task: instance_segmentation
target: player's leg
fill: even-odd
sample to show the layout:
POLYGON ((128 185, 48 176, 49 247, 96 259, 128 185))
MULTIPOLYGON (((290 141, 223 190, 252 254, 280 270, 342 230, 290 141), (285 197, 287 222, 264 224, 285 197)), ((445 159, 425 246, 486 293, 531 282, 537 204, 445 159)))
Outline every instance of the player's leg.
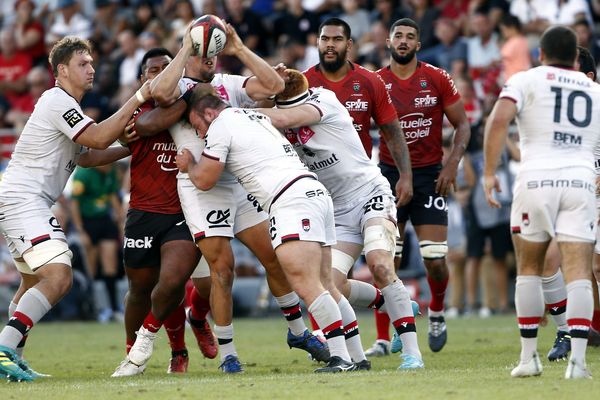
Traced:
POLYGON ((98 257, 102 268, 103 278, 108 294, 111 311, 110 317, 114 319, 120 312, 121 306, 117 291, 118 259, 118 248, 119 244, 118 239, 118 228, 112 219, 108 221, 102 221, 101 235, 97 245, 98 257))
POLYGON ((215 358, 218 352, 218 347, 207 317, 208 312, 211 310, 210 303, 211 284, 210 269, 204 257, 202 257, 196 269, 192 275, 192 285, 188 285, 186 292, 186 301, 189 306, 187 317, 190 324, 198 345, 204 357, 211 359, 215 358))
POLYGON ((557 328, 557 333, 554 344, 547 356, 550 361, 558 361, 567 358, 571 348, 571 339, 566 317, 567 293, 566 287, 560 267, 561 259, 557 242, 554 238, 550 244, 546 253, 544 264, 544 269, 542 275, 542 286, 546 308, 557 328))
POLYGON ((186 373, 189 362, 189 357, 185 342, 185 325, 186 321, 185 308, 185 301, 183 300, 178 306, 165 320, 163 324, 168 337, 171 350, 171 356, 167 373, 186 373))
POLYGON ((588 340, 588 346, 600 346, 600 306, 598 306, 600 291, 598 282, 600 282, 600 229, 597 229, 596 242, 594 249, 593 264, 592 263, 593 271, 593 278, 592 280, 594 292, 594 313, 590 329, 588 340))
MULTIPOLYGON (((236 233, 236 237, 254 254, 265 269, 269 288, 287 321, 288 329, 287 342, 290 348, 294 347, 307 351, 314 360, 326 362, 330 357, 327 345, 309 332, 303 319, 298 295, 292 290, 273 249, 268 232, 269 225, 266 219, 236 233)), ((238 216, 243 211, 239 209, 238 216)))

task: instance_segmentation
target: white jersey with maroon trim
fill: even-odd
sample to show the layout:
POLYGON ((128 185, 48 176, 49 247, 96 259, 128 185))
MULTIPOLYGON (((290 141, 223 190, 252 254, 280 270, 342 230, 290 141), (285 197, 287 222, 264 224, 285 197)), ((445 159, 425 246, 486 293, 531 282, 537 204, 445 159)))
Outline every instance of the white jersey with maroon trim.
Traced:
POLYGON ((60 87, 55 87, 46 91, 39 99, 19 138, 7 168, 0 184, 0 202, 7 204, 22 200, 41 199, 51 206, 61 194, 71 174, 76 166, 84 147, 74 142, 77 137, 94 121, 84 114, 78 102, 60 87))
MULTIPOLYGON (((291 145, 271 123, 268 117, 254 110, 237 108, 227 108, 211 123, 206 138, 206 147, 203 152, 203 156, 225 163, 227 170, 237 178, 247 192, 254 196, 264 210, 268 211, 273 200, 299 178, 304 177, 317 178, 302 163, 291 145)), ((312 195, 307 193, 307 198, 312 195)))
POLYGON ((519 129, 521 153, 521 170, 556 169, 581 166, 594 169, 594 150, 600 137, 600 86, 593 82, 583 73, 568 69, 550 66, 541 66, 513 75, 507 82, 499 97, 514 101, 517 108, 517 124, 519 129))
POLYGON ((285 135, 302 159, 309 170, 317 174, 319 180, 329 191, 336 208, 361 198, 372 191, 374 186, 381 185, 389 188, 389 184, 382 174, 380 170, 369 158, 354 127, 352 119, 347 110, 337 98, 334 92, 324 88, 313 88, 309 97, 304 104, 314 106, 321 115, 321 121, 313 125, 286 130, 285 135))
MULTIPOLYGON (((245 88, 245 84, 249 77, 238 76, 240 75, 216 74, 210 83, 216 90, 222 100, 233 107, 255 107, 256 103, 247 94, 245 88)), ((206 142, 198 137, 196 131, 187 120, 181 120, 168 129, 176 145, 178 154, 184 148, 189 150, 194 156, 196 160, 199 160, 206 142)), ((184 77, 179 80, 178 85, 181 95, 194 88, 199 81, 188 77, 184 77)), ((225 171, 221 179, 222 182, 236 180, 225 171)), ((178 179, 187 179, 189 174, 179 173, 178 179)))

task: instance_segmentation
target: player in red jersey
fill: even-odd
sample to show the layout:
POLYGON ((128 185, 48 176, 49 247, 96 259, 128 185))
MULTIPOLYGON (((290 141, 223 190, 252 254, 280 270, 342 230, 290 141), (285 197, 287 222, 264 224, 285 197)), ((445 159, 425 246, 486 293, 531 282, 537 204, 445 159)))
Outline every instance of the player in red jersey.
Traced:
MULTIPOLYGON (((176 149, 168 130, 151 137, 146 137, 128 144, 131 155, 131 199, 125 228, 124 249, 125 267, 129 283, 129 289, 125 304, 125 323, 128 352, 136 337, 136 332, 153 306, 153 312, 170 315, 165 323, 172 350, 172 357, 168 372, 186 372, 188 360, 184 339, 185 323, 185 312, 182 304, 185 283, 198 263, 200 255, 193 241, 183 215, 177 193, 177 169, 175 163, 176 149), (150 301, 165 298, 164 293, 181 293, 166 301, 150 301)), ((142 81, 153 79, 168 65, 173 58, 167 50, 158 48, 147 52, 142 61, 142 81)), ((140 374, 147 365, 134 365, 126 358, 112 376, 119 377, 140 374)), ((216 347, 209 325, 205 322, 205 328, 208 332, 207 336, 212 342, 212 349, 205 356, 213 359, 216 355, 216 347)), ((135 112, 134 119, 154 108, 153 102, 146 102, 135 112)), ((207 313, 210 287, 210 277, 204 277, 204 295, 207 313)))
MULTIPOLYGON (((392 149, 393 162, 397 167, 400 178, 395 183, 396 196, 398 205, 405 205, 412 196, 412 178, 409 153, 400 126, 397 115, 383 81, 377 74, 349 61, 346 56, 353 46, 350 26, 344 21, 338 18, 329 18, 322 23, 319 28, 318 47, 320 63, 304 71, 310 87, 323 87, 332 91, 349 112, 367 155, 371 158, 372 148, 372 139, 370 135, 371 119, 380 127, 384 137, 392 149)), ((346 278, 355 261, 333 250, 332 266, 333 270, 332 276, 336 285, 353 306, 379 308, 384 304, 380 290, 367 283, 346 278)), ((374 276, 375 283, 381 283, 379 277, 374 276)), ((313 328, 317 328, 313 322, 313 328)))
MULTIPOLYGON (((455 185, 457 169, 470 137, 470 127, 461 98, 450 76, 443 70, 417 60, 416 54, 420 48, 418 25, 412 19, 402 18, 392 25, 387 43, 391 53, 390 66, 378 71, 383 80, 395 106, 409 147, 412 164, 414 195, 410 203, 398 209, 398 225, 402 241, 406 221, 410 219, 416 231, 427 272, 427 276, 432 295, 429 311, 429 348, 435 352, 440 351, 446 343, 447 337, 444 315, 444 299, 449 274, 445 259, 447 252, 447 224, 448 220, 446 199, 449 192, 455 185), (442 125, 444 114, 455 129, 453 147, 446 163, 442 166, 442 125)), ((382 141, 380 147, 380 169, 392 184, 397 178, 394 163, 386 142, 382 141)))

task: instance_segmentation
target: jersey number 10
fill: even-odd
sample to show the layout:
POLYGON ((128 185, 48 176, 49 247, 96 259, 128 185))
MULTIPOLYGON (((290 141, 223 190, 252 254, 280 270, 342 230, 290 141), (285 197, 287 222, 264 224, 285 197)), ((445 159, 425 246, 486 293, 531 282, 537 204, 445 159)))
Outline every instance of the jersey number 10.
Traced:
MULTIPOLYGON (((567 109, 566 116, 571 124, 577 127, 586 127, 590 125, 592 114, 592 100, 588 94, 582 91, 576 90, 571 92, 567 98, 567 109), (585 103, 585 114, 584 118, 579 120, 575 118, 575 100, 581 98, 585 103)), ((554 123, 560 123, 562 110, 562 94, 563 88, 554 86, 550 88, 555 94, 554 123)))

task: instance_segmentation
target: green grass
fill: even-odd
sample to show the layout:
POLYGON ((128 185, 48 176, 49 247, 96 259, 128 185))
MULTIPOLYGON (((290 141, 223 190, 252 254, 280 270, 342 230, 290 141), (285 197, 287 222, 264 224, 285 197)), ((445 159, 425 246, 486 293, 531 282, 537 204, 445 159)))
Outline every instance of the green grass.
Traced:
MULTIPOLYGON (((417 372, 400 372, 396 370, 399 363, 397 356, 372 359, 372 372, 322 376, 313 374, 314 364, 308 361, 304 352, 288 349, 285 343, 285 323, 282 318, 235 320, 237 348, 246 371, 243 375, 225 376, 218 369, 219 361, 202 359, 190 330, 186 333, 190 356, 190 367, 187 375, 177 376, 166 375, 166 369, 169 357, 169 347, 164 332, 157 342, 154 355, 144 376, 116 379, 109 377, 124 356, 124 332, 119 324, 71 323, 39 324, 32 332, 25 355, 34 368, 54 377, 27 384, 0 383, 0 399, 83 399, 87 400, 108 399, 354 399, 370 400, 385 399, 551 399, 593 399, 600 393, 600 348, 588 349, 588 365, 598 379, 590 381, 567 381, 563 378, 565 363, 544 363, 544 372, 541 378, 515 379, 509 377, 511 367, 515 365, 519 352, 519 339, 514 317, 496 317, 487 320, 473 319, 453 320, 448 323, 449 343, 440 353, 431 353, 427 346, 426 322, 423 317, 418 320, 419 337, 426 368, 417 372)), ((370 345, 374 339, 373 319, 370 314, 359 314, 363 345, 370 345)), ((553 342, 554 330, 550 326, 540 330, 540 353, 544 356, 553 342)))

